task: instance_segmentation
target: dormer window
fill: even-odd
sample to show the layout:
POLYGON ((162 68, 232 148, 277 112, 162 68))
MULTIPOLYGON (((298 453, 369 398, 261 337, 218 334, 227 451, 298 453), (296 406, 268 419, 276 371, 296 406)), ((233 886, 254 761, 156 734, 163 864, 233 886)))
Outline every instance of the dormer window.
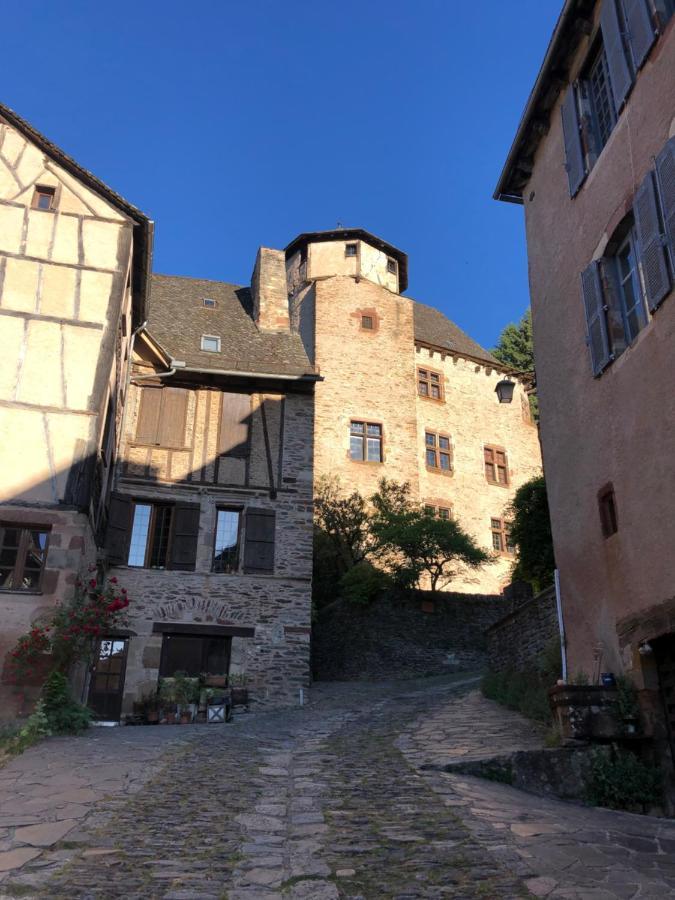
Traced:
POLYGON ((221 346, 220 337, 212 335, 202 335, 201 342, 201 350, 207 352, 220 352, 221 346))
POLYGON ((347 243, 345 246, 345 257, 357 257, 357 243, 347 243))
POLYGON ((396 260, 391 258, 387 258, 387 272, 393 274, 397 274, 398 269, 396 260))
POLYGON ((51 210, 55 208, 55 202, 56 188, 51 186, 37 185, 34 192, 32 204, 33 208, 43 210, 51 210))
POLYGON ((212 309, 216 307, 216 302, 214 299, 210 298, 203 298, 203 306, 207 308, 212 309))

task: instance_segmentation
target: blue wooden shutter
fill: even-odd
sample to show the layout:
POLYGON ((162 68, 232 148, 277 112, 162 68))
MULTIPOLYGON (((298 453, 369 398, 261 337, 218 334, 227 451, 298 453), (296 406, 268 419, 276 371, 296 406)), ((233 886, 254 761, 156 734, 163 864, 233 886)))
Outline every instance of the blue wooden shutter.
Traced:
POLYGON ((566 161, 565 166, 568 176, 570 196, 575 196, 586 176, 584 156, 581 138, 575 85, 570 84, 563 100, 561 110, 563 133, 566 161))
POLYGON ((170 551, 170 560, 167 568, 175 570, 191 571, 195 570, 199 534, 200 504, 196 503, 177 503, 173 510, 173 526, 170 551))
POLYGON ((600 17, 604 49, 607 61, 611 86, 617 114, 618 114, 631 88, 633 81, 632 73, 627 60, 622 38, 621 27, 615 0, 603 0, 600 17))
POLYGON ((587 323, 587 342, 590 350, 592 371, 595 376, 599 375, 610 361, 611 357, 605 315, 605 309, 600 271, 598 262, 594 260, 581 274, 582 293, 587 323))
POLYGON ((675 279, 675 137, 671 137, 668 141, 656 160, 656 172, 665 236, 666 247, 670 257, 671 271, 675 279))
POLYGON ((635 71, 640 68, 647 56, 655 40, 655 34, 648 0, 622 0, 626 20, 628 44, 635 71))
POLYGON ((670 290, 670 280, 666 261, 664 243, 660 225, 654 177, 650 170, 637 190, 634 200, 633 208, 639 244, 638 248, 649 309, 655 310, 670 290))

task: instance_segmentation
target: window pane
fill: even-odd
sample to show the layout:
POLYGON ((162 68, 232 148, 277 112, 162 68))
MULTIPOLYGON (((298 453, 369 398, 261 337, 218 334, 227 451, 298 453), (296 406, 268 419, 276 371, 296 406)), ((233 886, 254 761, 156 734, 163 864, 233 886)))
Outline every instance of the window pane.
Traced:
POLYGON ((493 532, 492 537, 493 549, 500 551, 502 550, 502 543, 501 534, 493 532))
POLYGON ((130 545, 128 560, 128 566, 144 566, 151 511, 151 506, 148 504, 136 504, 134 510, 134 515, 130 545))
POLYGON ((373 317, 364 315, 361 320, 362 328, 370 330, 374 329, 373 328, 373 317))
POLYGON ((426 464, 431 467, 436 467, 436 454, 434 450, 426 450, 426 464))
POLYGON ((505 453, 501 451, 497 451, 496 454, 496 459, 498 464, 504 466, 506 461, 505 454, 505 453))
POLYGON ((433 382, 439 383, 440 376, 436 373, 430 373, 430 378, 433 384, 433 382))
POLYGON ((432 433, 425 433, 425 441, 427 446, 434 447, 436 444, 436 435, 432 433))
POLYGON ((448 508, 440 507, 438 513, 440 518, 448 520, 450 517, 450 511, 448 508))
POLYGON ((16 563, 18 552, 17 548, 13 547, 3 547, 0 551, 0 566, 2 567, 13 568, 16 563))
POLYGON ((381 441, 377 438, 367 438, 367 457, 368 461, 374 461, 381 462, 381 441))
POLYGON ((436 399, 440 399, 440 387, 436 384, 432 384, 431 387, 431 394, 432 398, 436 399))
POLYGON ((172 511, 171 507, 161 506, 157 506, 155 512, 152 534, 151 549, 149 564, 151 568, 164 568, 167 560, 169 536, 171 523, 172 511))
POLYGON ((499 482, 505 484, 507 483, 507 478, 506 471, 503 467, 498 467, 498 478, 499 482))
POLYGON ((213 570, 219 572, 232 572, 237 568, 238 556, 239 512, 232 510, 219 510, 217 514, 217 522, 213 566, 213 570))
POLYGON ((428 396, 428 384, 424 381, 420 380, 418 386, 419 394, 423 396, 428 396))
POLYGON ((501 530, 501 521, 502 520, 493 518, 492 520, 491 518, 491 528, 494 530, 501 530))
POLYGON ((424 507, 424 510, 427 515, 435 515, 435 508, 436 507, 428 505, 424 507))
POLYGON ((449 471, 450 469, 450 459, 449 454, 440 452, 440 467, 442 470, 449 471))
POLYGON ((363 438, 352 435, 350 439, 350 457, 354 460, 363 460, 363 438))
POLYGON ((381 433, 381 426, 376 424, 368 424, 367 431, 368 435, 375 436, 379 436, 381 433))
POLYGON ((439 439, 439 446, 441 449, 448 450, 450 445, 449 438, 447 437, 440 436, 439 439))
POLYGON ((201 349, 208 352, 218 352, 220 349, 220 338, 213 336, 202 336, 201 343, 201 349))
POLYGON ((491 463, 486 463, 485 465, 486 477, 492 481, 496 481, 495 470, 495 466, 491 463))
POLYGON ((18 548, 20 540, 21 530, 17 528, 4 528, 2 534, 2 544, 3 548, 6 547, 18 548))
POLYGON ((351 422, 351 433, 363 433, 364 429, 364 423, 360 422, 351 422))

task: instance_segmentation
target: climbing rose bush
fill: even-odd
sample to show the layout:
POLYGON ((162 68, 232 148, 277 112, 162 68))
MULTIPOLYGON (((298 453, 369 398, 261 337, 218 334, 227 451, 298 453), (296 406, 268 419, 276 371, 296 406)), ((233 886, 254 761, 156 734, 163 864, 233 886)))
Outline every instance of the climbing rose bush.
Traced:
POLYGON ((65 672, 76 662, 89 660, 92 656, 95 640, 109 632, 127 626, 129 599, 126 589, 119 587, 117 578, 113 576, 101 584, 94 574, 95 569, 90 568, 89 579, 77 581, 72 601, 57 606, 50 621, 46 624, 33 627, 27 634, 21 636, 9 656, 7 679, 18 683, 34 674, 48 653, 52 658, 52 668, 65 672))

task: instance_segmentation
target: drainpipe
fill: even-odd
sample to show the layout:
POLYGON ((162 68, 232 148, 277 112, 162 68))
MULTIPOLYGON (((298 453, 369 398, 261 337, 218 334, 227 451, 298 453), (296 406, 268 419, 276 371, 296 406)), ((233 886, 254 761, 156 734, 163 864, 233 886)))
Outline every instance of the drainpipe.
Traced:
POLYGON ((560 585, 559 569, 554 569, 554 579, 557 613, 560 639, 562 666, 562 681, 567 684, 567 668, 566 645, 566 641, 563 618, 560 585))

